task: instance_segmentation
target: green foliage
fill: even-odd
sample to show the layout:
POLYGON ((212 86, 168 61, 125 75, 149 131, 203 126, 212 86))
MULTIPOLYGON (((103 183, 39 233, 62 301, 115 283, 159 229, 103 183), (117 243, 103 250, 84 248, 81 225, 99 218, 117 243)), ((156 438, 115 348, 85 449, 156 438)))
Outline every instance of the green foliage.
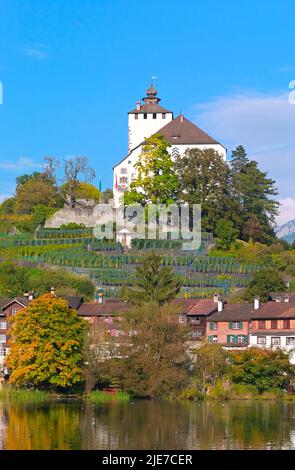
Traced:
POLYGON ((143 147, 143 151, 135 167, 138 173, 137 178, 130 184, 130 191, 126 192, 124 196, 124 204, 128 205, 132 203, 140 203, 145 205, 150 202, 156 204, 168 204, 175 201, 178 188, 178 179, 176 175, 172 170, 173 166, 172 158, 168 151, 169 145, 161 135, 156 135, 147 139, 143 147), (137 191, 140 187, 140 192, 137 191))
POLYGON ((256 386, 259 392, 260 393, 275 388, 284 389, 294 378, 294 366, 290 365, 288 355, 280 350, 264 350, 257 348, 250 348, 246 350, 231 353, 233 363, 231 372, 231 376, 234 383, 243 384, 250 384, 256 386))
POLYGON ((122 391, 111 392, 107 392, 98 390, 94 390, 89 394, 89 398, 92 403, 96 404, 96 403, 117 402, 129 402, 131 398, 131 397, 130 393, 122 391))
POLYGON ((85 229, 85 225, 82 223, 79 224, 77 223, 72 222, 67 224, 62 224, 59 228, 58 230, 67 230, 65 231, 72 230, 81 229, 85 229))
POLYGON ((173 306, 167 304, 161 308, 156 304, 147 304, 140 307, 135 307, 123 316, 121 329, 130 333, 121 337, 116 357, 105 362, 100 368, 104 367, 104 376, 116 377, 123 390, 139 397, 159 398, 163 397, 178 396, 182 389, 188 385, 188 369, 189 363, 184 344, 188 333, 186 326, 180 325, 174 320, 177 312, 173 306))
POLYGON ((133 304, 141 304, 149 302, 155 302, 161 305, 175 298, 180 289, 180 281, 172 272, 171 268, 167 267, 162 267, 162 262, 161 257, 155 253, 152 253, 144 258, 142 264, 137 266, 135 272, 134 288, 126 288, 122 289, 122 295, 125 300, 133 304))
POLYGON ((7 385, 0 389, 0 400, 4 400, 10 403, 36 403, 45 402, 49 401, 49 395, 47 392, 38 390, 30 389, 25 389, 21 388, 17 389, 11 386, 7 385))
POLYGON ((18 213, 22 213, 29 214, 33 213, 35 207, 40 204, 47 207, 56 207, 58 195, 53 179, 49 177, 47 173, 33 173, 33 174, 24 178, 22 183, 19 178, 19 184, 17 184, 15 202, 15 211, 18 213))
POLYGON ((229 369, 229 354, 218 344, 212 344, 205 342, 207 343, 202 344, 200 348, 196 349, 195 353, 193 375, 196 388, 203 393, 206 393, 208 385, 215 387, 217 383, 217 381, 226 375, 229 369))
POLYGON ((13 297, 21 295, 28 289, 29 281, 29 274, 27 269, 22 267, 18 266, 10 261, 5 261, 0 264, 0 295, 4 297, 13 297))
POLYGON ((234 228, 233 222, 223 219, 221 219, 217 222, 215 232, 216 230, 217 239, 216 244, 216 248, 222 250, 228 250, 235 241, 238 235, 238 230, 234 228))
POLYGON ((87 299, 93 299, 94 293, 94 287, 90 280, 86 277, 75 275, 67 271, 58 269, 53 270, 38 268, 31 268, 19 266, 17 264, 7 260, 0 264, 0 295, 3 297, 9 297, 22 296, 25 291, 32 290, 38 295, 45 293, 50 291, 51 286, 54 286, 58 295, 80 295, 87 299))
POLYGON ((11 333, 12 339, 9 354, 6 358, 5 364, 11 371, 9 383, 19 386, 27 387, 32 386, 52 390, 64 389, 73 387, 82 382, 82 365, 83 361, 82 350, 87 325, 84 320, 80 319, 75 311, 70 308, 65 300, 54 297, 48 293, 31 302, 25 309, 18 312, 11 321, 11 333))
POLYGON ((211 149, 202 150, 198 149, 188 149, 182 158, 177 159, 175 163, 175 168, 180 184, 178 198, 181 202, 185 202, 191 204, 202 204, 202 228, 211 231, 215 231, 216 222, 223 217, 227 208, 226 204, 229 197, 229 170, 227 164, 219 154, 211 149))
POLYGON ((267 301, 271 292, 282 292, 286 291, 286 286, 282 278, 276 270, 272 268, 268 269, 264 269, 255 273, 250 281, 249 286, 246 292, 246 300, 252 301, 255 296, 259 296, 260 300, 263 302, 267 301))
POLYGON ((230 389, 230 398, 233 399, 251 399, 255 398, 258 394, 258 390, 256 386, 251 384, 242 384, 232 383, 230 389))

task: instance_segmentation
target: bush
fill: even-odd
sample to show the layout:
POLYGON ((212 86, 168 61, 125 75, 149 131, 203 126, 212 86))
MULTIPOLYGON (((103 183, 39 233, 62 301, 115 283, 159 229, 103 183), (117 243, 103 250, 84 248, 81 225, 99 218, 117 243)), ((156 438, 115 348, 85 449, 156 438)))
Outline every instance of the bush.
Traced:
POLYGON ((89 394, 89 398, 91 402, 96 403, 101 403, 117 401, 120 402, 125 402, 130 401, 131 396, 128 392, 118 391, 114 392, 110 392, 95 390, 97 391, 93 391, 89 394))
POLYGON ((253 399, 258 393, 258 391, 255 385, 247 384, 232 384, 230 390, 230 398, 233 399, 253 399))

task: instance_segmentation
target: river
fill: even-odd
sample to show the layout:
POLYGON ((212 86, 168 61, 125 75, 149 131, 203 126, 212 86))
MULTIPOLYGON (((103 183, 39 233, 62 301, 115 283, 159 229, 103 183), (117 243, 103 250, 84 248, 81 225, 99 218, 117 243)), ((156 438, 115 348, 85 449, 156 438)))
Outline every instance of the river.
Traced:
POLYGON ((67 449, 156 449, 166 450, 180 449, 295 449, 295 402, 274 401, 181 402, 135 400, 130 403, 113 403, 93 405, 85 401, 50 402, 49 404, 40 404, 28 405, 0 403, 0 448, 12 450, 67 449))

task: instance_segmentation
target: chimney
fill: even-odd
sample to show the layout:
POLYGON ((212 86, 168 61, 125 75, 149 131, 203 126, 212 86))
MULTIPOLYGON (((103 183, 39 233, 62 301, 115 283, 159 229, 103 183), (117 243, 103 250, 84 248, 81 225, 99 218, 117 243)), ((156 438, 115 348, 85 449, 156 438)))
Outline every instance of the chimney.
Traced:
POLYGON ((55 288, 52 286, 50 290, 50 293, 52 297, 55 297, 56 296, 55 292, 55 288))
POLYGON ((220 297, 218 293, 215 293, 213 296, 213 302, 216 303, 218 302, 219 298, 220 297))
POLYGON ((221 312, 223 309, 223 301, 219 299, 217 303, 218 305, 218 312, 221 312))
POLYGON ((255 297, 254 300, 254 310, 258 310, 260 306, 259 297, 255 297))
POLYGON ((183 115, 181 113, 180 118, 181 123, 183 123, 183 119, 184 119, 183 115))
POLYGON ((141 108, 141 102, 139 101, 137 101, 136 105, 136 109, 139 111, 141 108))
POLYGON ((28 293, 28 297, 27 295, 29 301, 32 301, 34 298, 34 291, 29 291, 28 293))

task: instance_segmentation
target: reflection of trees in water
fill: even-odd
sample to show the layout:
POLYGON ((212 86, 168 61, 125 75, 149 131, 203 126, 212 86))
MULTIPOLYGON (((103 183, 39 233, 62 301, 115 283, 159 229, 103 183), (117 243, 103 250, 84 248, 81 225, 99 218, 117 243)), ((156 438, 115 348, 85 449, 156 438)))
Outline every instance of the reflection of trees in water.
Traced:
POLYGON ((295 404, 286 402, 233 401, 224 403, 211 401, 195 403, 190 402, 142 401, 130 403, 111 403, 96 405, 87 402, 55 403, 35 405, 3 405, 0 409, 0 447, 7 449, 166 449, 212 449, 283 448, 294 447, 295 422, 294 425, 295 404))
POLYGON ((80 405, 76 406, 69 406, 63 403, 58 404, 38 405, 6 405, 2 407, 7 416, 7 423, 4 440, 4 448, 12 450, 21 449, 27 450, 38 449, 79 449, 81 445, 79 429, 80 412, 81 414, 80 405))

